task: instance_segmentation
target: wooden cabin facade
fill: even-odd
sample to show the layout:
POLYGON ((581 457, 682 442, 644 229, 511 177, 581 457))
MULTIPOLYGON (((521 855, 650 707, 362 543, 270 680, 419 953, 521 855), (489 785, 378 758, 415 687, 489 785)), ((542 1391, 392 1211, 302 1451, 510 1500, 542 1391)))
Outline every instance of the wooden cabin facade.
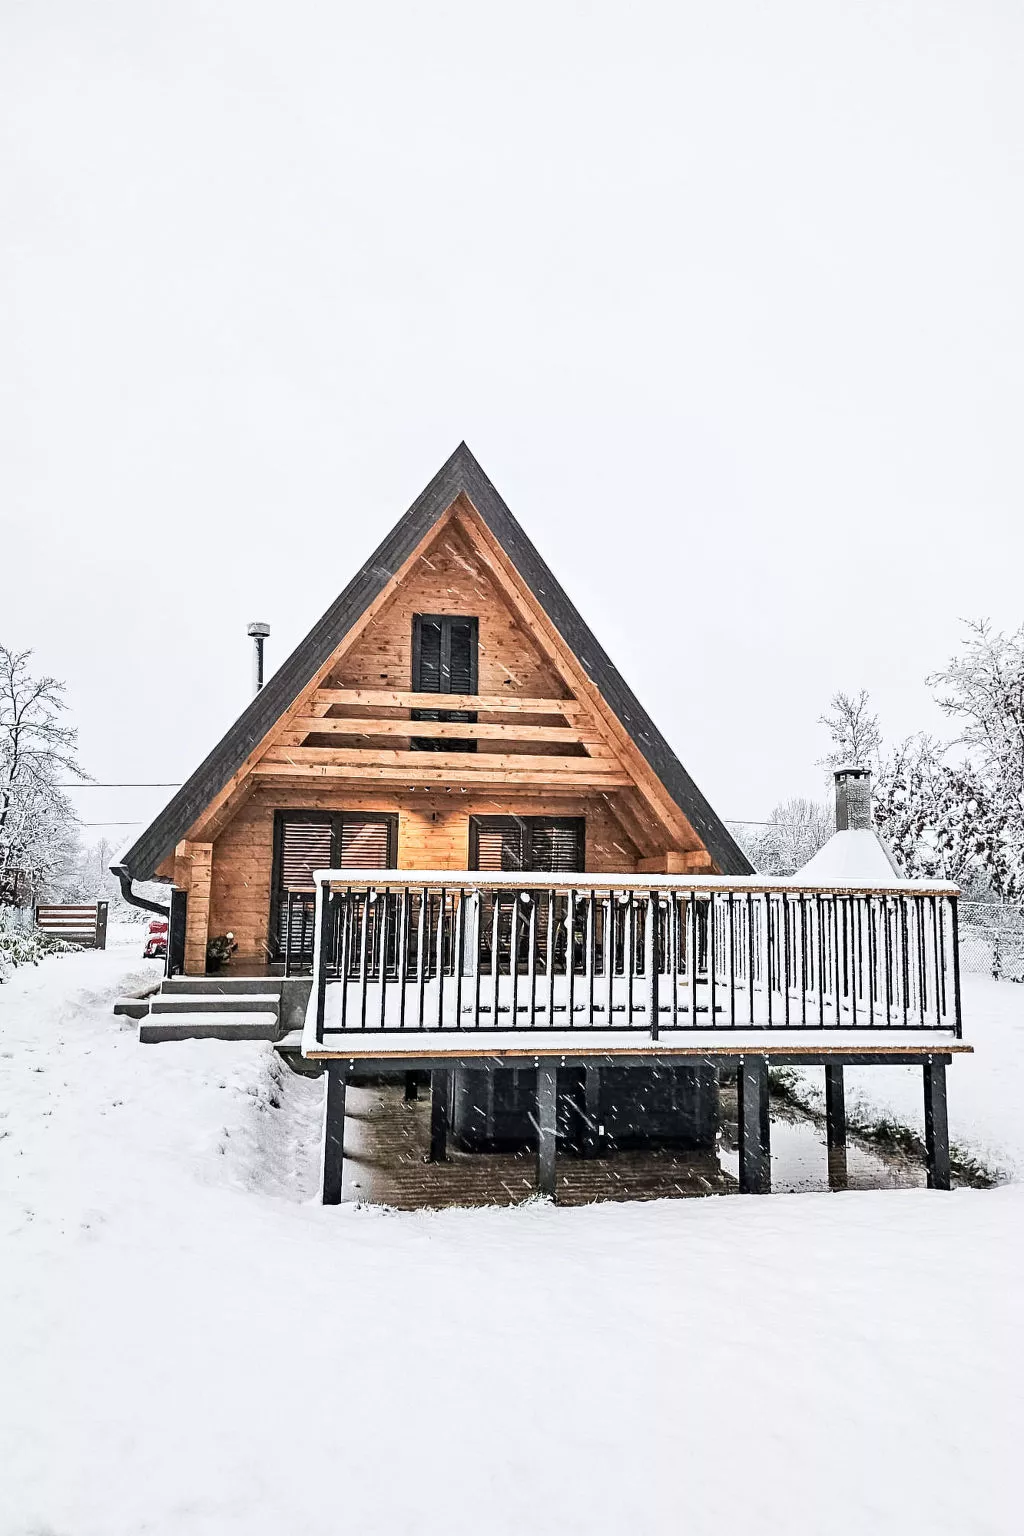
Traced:
POLYGON ((166 879, 186 898, 181 968, 187 976, 205 973, 209 940, 231 933, 237 947, 230 965, 238 973, 297 966, 312 956, 312 871, 324 867, 448 870, 533 869, 610 874, 750 871, 745 857, 671 752, 463 444, 376 552, 343 595, 124 860, 130 877, 166 879))
POLYGON ((170 884, 167 979, 139 1038, 156 1041, 202 1034, 236 1039, 242 1014, 217 1020, 211 1012, 257 999, 275 1011, 250 1015, 251 1038, 273 1039, 303 1069, 327 1072, 323 1200, 340 1199, 346 1083, 365 1075, 431 1074, 431 1157, 443 1159, 449 1133, 467 1151, 537 1143, 539 1188, 554 1194, 556 1146, 584 1157, 630 1145, 714 1146, 721 1070, 738 1074, 741 1188, 758 1192, 770 1186, 768 1061, 825 1067, 830 1154, 845 1156, 843 1066, 899 1061, 923 1067, 930 1182, 949 1187, 944 1068, 962 1050, 955 887, 883 876, 867 881, 761 881, 465 446, 461 445, 317 624, 115 869, 130 901, 134 879, 170 884), (212 944, 231 934, 230 978, 204 984, 212 944))

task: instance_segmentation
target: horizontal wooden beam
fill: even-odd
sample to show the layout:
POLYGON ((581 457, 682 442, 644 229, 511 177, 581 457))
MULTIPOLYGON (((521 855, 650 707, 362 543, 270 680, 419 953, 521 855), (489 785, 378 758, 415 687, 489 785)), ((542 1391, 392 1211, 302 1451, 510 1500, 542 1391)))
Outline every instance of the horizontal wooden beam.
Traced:
MULTIPOLYGON (((630 783, 619 763, 612 759, 577 756, 538 755, 527 753, 476 753, 430 753, 432 761, 428 766, 443 768, 450 782, 457 785, 464 771, 514 774, 523 771, 600 774, 630 783)), ((387 766, 416 768, 424 766, 424 753, 416 751, 374 747, 366 748, 323 746, 275 746, 267 750, 260 764, 387 766)))
POLYGON ((578 701, 571 699, 535 698, 521 695, 463 695, 424 693, 399 690, 322 688, 315 691, 312 701, 314 705, 345 705, 375 707, 540 714, 559 714, 568 719, 574 719, 582 710, 578 701))
POLYGON ((457 764, 451 763, 455 754, 408 754, 401 757, 417 757, 416 766, 400 763, 378 764, 371 758, 365 763, 294 763, 262 760, 253 771, 254 777, 264 780, 293 780, 304 783, 332 780, 369 783, 386 783, 399 786, 438 785, 455 791, 483 786, 515 790, 537 786, 566 793, 589 788, 604 790, 625 788, 632 782, 619 768, 604 768, 603 762, 587 759, 534 758, 529 761, 547 764, 543 770, 517 768, 512 771, 495 766, 500 761, 495 754, 483 754, 475 758, 474 768, 466 768, 466 755, 459 754, 457 764), (570 771, 563 769, 566 761, 573 765, 570 771))
POLYGON ((297 733, 350 736, 389 736, 440 739, 474 739, 578 744, 581 739, 579 729, 571 726, 550 726, 531 724, 494 724, 463 722, 416 721, 400 719, 300 716, 289 723, 297 733))
POLYGON ((668 851, 655 856, 640 858, 637 862, 637 873, 662 873, 667 874, 709 872, 713 871, 713 861, 705 849, 691 851, 668 851))

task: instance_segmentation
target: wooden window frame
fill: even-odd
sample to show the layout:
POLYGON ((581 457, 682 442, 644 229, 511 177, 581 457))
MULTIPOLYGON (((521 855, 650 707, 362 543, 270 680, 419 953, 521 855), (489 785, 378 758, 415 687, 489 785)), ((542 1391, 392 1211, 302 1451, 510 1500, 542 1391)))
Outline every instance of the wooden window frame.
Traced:
POLYGON ((479 690, 479 620, 477 616, 463 615, 418 613, 413 615, 412 646, 412 691, 428 691, 421 688, 420 669, 421 663, 422 627, 424 623, 437 623, 441 629, 441 654, 439 666, 439 693, 450 693, 450 632, 452 623, 465 624, 470 627, 471 647, 471 686, 467 692, 476 695, 479 690), (444 687, 446 670, 448 686, 444 687))
MULTIPOLYGON (((576 833, 579 868, 571 873, 586 873, 586 816, 521 816, 515 813, 499 813, 488 815, 470 815, 469 848, 470 870, 479 873, 479 837, 481 828, 491 824, 507 824, 511 822, 525 825, 529 829, 531 857, 534 831, 538 825, 572 829, 576 833)), ((522 870, 523 875, 555 875, 568 872, 536 870, 522 870)))
MULTIPOLYGON (((421 669, 422 653, 422 628, 425 623, 440 625, 441 645, 439 660, 439 693, 451 693, 451 625, 469 625, 471 652, 470 683, 469 694, 474 695, 479 692, 479 619, 473 615, 431 614, 413 614, 412 627, 412 660, 411 683, 413 692, 429 692, 422 685, 421 669)), ((412 750, 427 752, 443 750, 464 753, 476 752, 478 743, 475 739, 457 739, 416 737, 411 739, 412 750)), ((468 711, 418 709, 411 711, 411 718, 416 721, 476 723, 477 713, 468 711)))
POLYGON ((397 869, 399 813, 355 810, 328 811, 283 808, 275 808, 274 817, 270 915, 268 934, 268 950, 272 955, 274 964, 280 959, 279 925, 281 900, 281 867, 283 848, 283 830, 286 820, 331 826, 332 862, 338 853, 344 822, 386 822, 388 829, 388 869, 397 869))

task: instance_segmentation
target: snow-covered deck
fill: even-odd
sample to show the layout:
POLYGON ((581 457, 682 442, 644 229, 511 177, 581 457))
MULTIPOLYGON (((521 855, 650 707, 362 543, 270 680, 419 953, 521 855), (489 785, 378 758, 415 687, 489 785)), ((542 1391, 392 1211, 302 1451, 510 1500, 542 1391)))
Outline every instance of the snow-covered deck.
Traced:
POLYGON ((449 1059, 496 1058, 531 1061, 554 1057, 564 1060, 601 1057, 676 1058, 693 1060, 732 1059, 748 1054, 770 1058, 777 1064, 819 1061, 827 1057, 851 1062, 885 1058, 904 1063, 973 1052, 973 1047, 940 1031, 780 1030, 677 1031, 655 1038, 641 1028, 629 1031, 586 1029, 529 1031, 454 1029, 430 1032, 326 1031, 322 1043, 304 1036, 303 1054, 312 1059, 449 1059))

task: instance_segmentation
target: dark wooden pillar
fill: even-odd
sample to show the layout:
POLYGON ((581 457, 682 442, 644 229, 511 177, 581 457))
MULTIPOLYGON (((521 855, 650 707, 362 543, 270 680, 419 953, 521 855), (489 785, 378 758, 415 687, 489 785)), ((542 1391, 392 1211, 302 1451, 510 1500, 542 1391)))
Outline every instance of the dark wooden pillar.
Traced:
POLYGON ((584 1123, 583 1150, 585 1159, 594 1159, 600 1155, 601 1141, 599 1124, 601 1083, 601 1075, 600 1068, 588 1066, 584 1070, 585 1074, 584 1097, 584 1123))
POLYGON ((924 1091, 924 1111, 928 1188, 949 1190, 951 1186, 945 1064, 940 1061, 929 1060, 923 1067, 924 1091))
POLYGON ((445 1162, 447 1158, 447 1139, 449 1112, 450 1073, 444 1069, 431 1071, 430 1151, 428 1160, 433 1163, 445 1162))
POLYGON ((768 1077, 767 1060, 762 1057, 744 1057, 740 1062, 737 1076, 739 1117, 740 1189, 742 1193, 768 1193, 771 1186, 770 1159, 770 1129, 768 1103, 768 1077))
POLYGON ((538 1068, 538 1088, 537 1097, 538 1119, 538 1191, 542 1196, 554 1200, 556 1196, 557 1085, 557 1066, 553 1060, 549 1059, 541 1062, 538 1068))
POLYGON ((843 1065, 827 1063, 825 1067, 825 1093, 828 1167, 829 1185, 832 1190, 845 1190, 848 1186, 848 1172, 844 1072, 843 1065))
POLYGON ((418 1076, 416 1072, 409 1071, 404 1074, 404 1102, 415 1102, 418 1098, 418 1076))
POLYGON ((171 978, 182 974, 184 970, 188 895, 183 889, 171 888, 168 915, 168 928, 165 967, 165 976, 171 978))
POLYGON ((345 1104, 346 1096, 346 1070, 340 1065, 331 1061, 326 1068, 327 1085, 325 1109, 325 1124, 323 1156, 322 1202, 325 1206, 341 1204, 343 1176, 345 1104))

